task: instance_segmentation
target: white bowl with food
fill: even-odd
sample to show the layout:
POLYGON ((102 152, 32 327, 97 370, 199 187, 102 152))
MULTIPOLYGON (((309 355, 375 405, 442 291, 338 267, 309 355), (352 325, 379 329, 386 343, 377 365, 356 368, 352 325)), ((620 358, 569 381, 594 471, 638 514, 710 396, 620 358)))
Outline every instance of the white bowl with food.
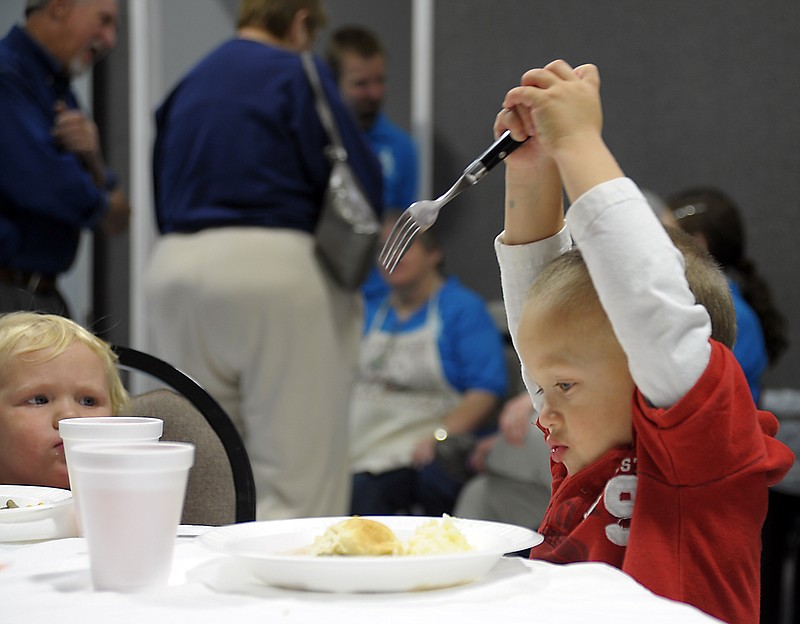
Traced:
POLYGON ((72 495, 70 490, 36 486, 14 485, 0 485, 0 542, 15 542, 36 541, 76 536, 77 532, 72 495))
POLYGON ((363 518, 363 523, 351 523, 352 517, 311 518, 244 523, 211 530, 199 538, 204 545, 235 558, 257 580, 271 586, 297 590, 329 592, 403 592, 435 589, 468 583, 484 577, 504 554, 525 550, 541 542, 542 536, 526 528, 501 523, 445 517, 439 518, 412 516, 372 516, 363 518), (389 531, 376 530, 369 522, 379 523, 389 531))

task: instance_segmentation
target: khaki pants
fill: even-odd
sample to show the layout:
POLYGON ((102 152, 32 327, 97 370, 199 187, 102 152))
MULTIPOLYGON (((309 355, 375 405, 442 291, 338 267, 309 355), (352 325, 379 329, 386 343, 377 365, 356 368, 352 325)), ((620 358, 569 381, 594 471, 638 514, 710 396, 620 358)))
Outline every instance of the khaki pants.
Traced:
POLYGON ((313 237, 298 231, 250 227, 212 229, 193 234, 166 235, 158 243, 145 277, 148 323, 153 353, 195 378, 226 410, 242 432, 254 472, 257 494, 257 519, 269 519, 346 514, 349 501, 348 431, 347 427, 350 392, 355 373, 361 326, 360 298, 338 288, 325 276, 313 253, 313 237))

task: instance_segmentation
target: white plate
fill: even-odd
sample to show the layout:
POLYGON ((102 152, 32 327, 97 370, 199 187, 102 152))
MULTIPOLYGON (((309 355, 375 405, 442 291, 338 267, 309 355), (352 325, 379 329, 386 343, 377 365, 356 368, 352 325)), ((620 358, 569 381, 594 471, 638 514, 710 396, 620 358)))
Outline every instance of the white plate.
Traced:
MULTIPOLYGON (((540 543, 543 539, 541 535, 523 527, 493 522, 454 518, 455 523, 473 547, 471 551, 439 555, 365 557, 319 557, 291 552, 308 546, 331 525, 347 517, 282 520, 236 524, 212 530, 199 538, 204 545, 234 557, 258 579, 266 584, 284 588, 330 592, 401 592, 447 587, 471 582, 484 576, 504 554, 524 550, 540 543)), ((407 540, 420 524, 430 521, 431 517, 409 516, 382 516, 371 518, 387 524, 401 540, 407 540)))
POLYGON ((29 541, 67 537, 76 535, 72 495, 69 490, 63 489, 33 486, 11 485, 0 485, 0 507, 4 507, 10 498, 20 507, 16 509, 0 509, 0 542, 29 541))

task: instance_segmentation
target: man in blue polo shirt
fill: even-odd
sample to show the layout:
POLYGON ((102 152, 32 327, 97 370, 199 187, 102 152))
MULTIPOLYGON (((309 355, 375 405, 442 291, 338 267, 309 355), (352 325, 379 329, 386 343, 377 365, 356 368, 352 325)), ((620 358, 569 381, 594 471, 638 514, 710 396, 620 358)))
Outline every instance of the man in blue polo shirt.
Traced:
POLYGON ((0 44, 0 182, 0 313, 23 309, 68 315, 67 305, 56 287, 56 276, 69 269, 76 255, 81 229, 100 226, 108 233, 118 233, 127 226, 130 208, 114 174, 105 166, 95 123, 82 112, 70 84, 73 78, 87 70, 115 46, 119 11, 116 0, 27 0, 24 26, 14 26, 0 44))
MULTIPOLYGON (((411 137, 402 129, 390 121, 382 111, 386 93, 386 51, 377 37, 368 29, 358 26, 346 26, 335 31, 331 37, 327 53, 327 59, 336 78, 342 98, 352 111, 368 139, 381 164, 384 181, 384 206, 388 211, 406 208, 417 199, 419 171, 417 149, 411 137)), ((361 290, 366 297, 382 296, 389 290, 376 268, 361 290)))

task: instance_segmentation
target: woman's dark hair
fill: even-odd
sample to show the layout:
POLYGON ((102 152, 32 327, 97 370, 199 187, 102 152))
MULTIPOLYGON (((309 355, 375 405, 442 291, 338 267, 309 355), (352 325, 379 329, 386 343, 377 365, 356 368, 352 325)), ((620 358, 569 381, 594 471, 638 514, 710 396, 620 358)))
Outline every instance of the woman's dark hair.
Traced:
POLYGON ((708 250, 729 277, 737 283, 744 298, 756 313, 761 324, 770 365, 775 364, 788 346, 786 319, 775 306, 770 288, 746 252, 746 237, 739 209, 730 197, 718 189, 707 187, 697 187, 682 191, 668 199, 668 206, 678 226, 688 233, 701 235, 705 240, 708 250))

